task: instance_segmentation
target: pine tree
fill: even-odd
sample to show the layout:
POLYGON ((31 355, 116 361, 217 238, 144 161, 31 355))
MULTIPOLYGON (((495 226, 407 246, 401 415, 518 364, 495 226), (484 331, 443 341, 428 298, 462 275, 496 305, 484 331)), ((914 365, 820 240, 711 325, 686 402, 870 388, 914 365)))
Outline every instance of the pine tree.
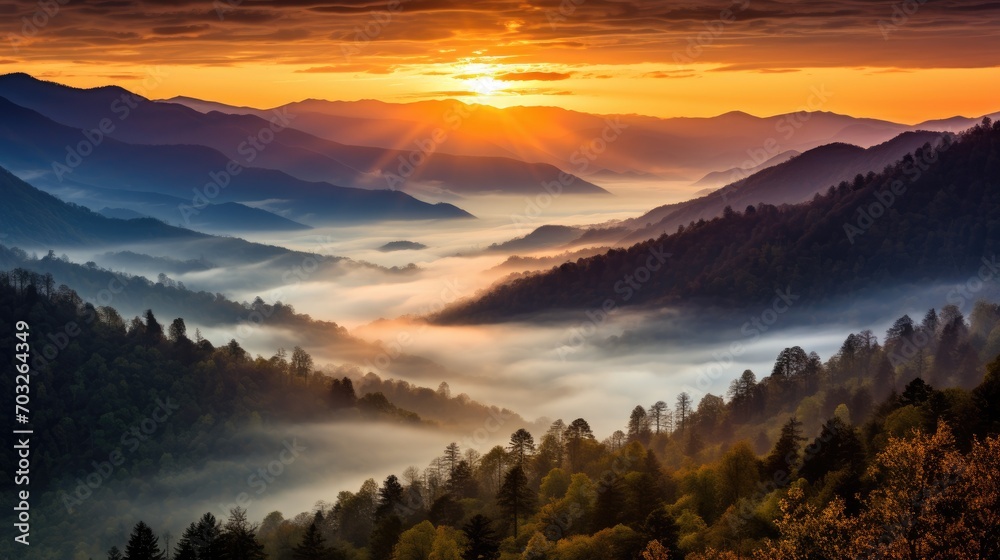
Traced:
POLYGON ((159 547, 158 539, 148 525, 146 525, 143 521, 139 521, 134 528, 127 543, 124 555, 124 560, 164 560, 166 557, 159 547))
POLYGON ((223 528, 220 540, 222 544, 221 551, 221 560, 264 560, 266 557, 263 546, 256 538, 257 526, 250 523, 247 518, 245 509, 237 507, 230 510, 230 516, 223 528))
POLYGON ((782 472, 790 479, 799 466, 801 442, 806 440, 801 434, 801 422, 792 416, 783 426, 778 440, 771 452, 764 461, 762 474, 765 481, 774 479, 775 475, 782 472))
POLYGON ((535 492, 529 487, 527 478, 521 466, 515 465, 507 474, 497 496, 497 501, 501 508, 513 519, 514 535, 517 539, 518 523, 519 517, 529 515, 534 509, 537 498, 535 492))
POLYGON ((462 528, 467 540, 467 544, 462 556, 463 560, 495 560, 500 557, 498 540, 495 532, 491 526, 491 519, 478 513, 470 519, 462 528))
POLYGON ((117 546, 113 546, 108 550, 107 560, 123 560, 123 556, 117 546))
POLYGON ((315 520, 309 526, 306 531, 300 544, 293 549, 293 557, 297 560, 328 560, 331 554, 330 550, 325 544, 325 540, 318 530, 315 520))
POLYGON ((525 465, 525 460, 533 455, 535 451, 535 445, 533 437, 527 430, 521 428, 512 434, 508 448, 516 463, 523 468, 525 465))

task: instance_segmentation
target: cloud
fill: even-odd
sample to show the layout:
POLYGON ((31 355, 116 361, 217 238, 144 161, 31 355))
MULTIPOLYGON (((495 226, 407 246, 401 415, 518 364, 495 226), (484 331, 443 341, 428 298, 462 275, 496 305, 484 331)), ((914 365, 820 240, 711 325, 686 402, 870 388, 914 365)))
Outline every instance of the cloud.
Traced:
MULTIPOLYGON (((417 64, 452 63, 485 51, 494 56, 513 57, 526 64, 616 64, 673 63, 672 55, 694 44, 700 47, 697 62, 770 71, 811 67, 987 68, 995 66, 1000 43, 999 3, 980 0, 956 0, 946 3, 925 3, 902 20, 894 15, 891 3, 844 0, 815 3, 757 0, 741 11, 739 2, 691 0, 681 5, 635 0, 587 0, 570 13, 555 2, 526 7, 521 0, 486 0, 474 3, 445 0, 407 1, 391 12, 384 0, 349 2, 302 0, 209 3, 198 0, 137 0, 132 2, 66 3, 25 44, 17 56, 36 61, 84 60, 99 64, 119 63, 229 65, 252 62, 326 67, 345 44, 364 46, 355 60, 417 64), (893 25, 888 41, 879 26, 893 25)), ((37 1, 17 0, 4 5, 6 28, 0 32, 18 35, 23 17, 31 17, 38 9, 37 1)), ((559 76, 524 77, 523 81, 565 79, 559 76)))
POLYGON ((493 77, 499 81, 558 81, 567 79, 571 77, 572 73, 549 72, 539 71, 529 71, 527 72, 516 72, 501 74, 493 77))

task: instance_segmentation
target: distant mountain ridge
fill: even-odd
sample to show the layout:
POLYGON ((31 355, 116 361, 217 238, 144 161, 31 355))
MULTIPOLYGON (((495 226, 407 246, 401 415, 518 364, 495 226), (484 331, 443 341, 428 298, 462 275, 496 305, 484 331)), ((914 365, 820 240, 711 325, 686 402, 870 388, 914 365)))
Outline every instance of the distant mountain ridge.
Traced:
MULTIPOLYGON (((37 112, 0 97, 0 165, 17 173, 31 175, 39 187, 56 188, 71 185, 162 193, 188 200, 187 215, 197 214, 203 204, 228 202, 251 203, 312 225, 332 222, 389 219, 434 219, 467 218, 472 215, 450 204, 428 204, 399 191, 354 189, 323 183, 302 181, 279 171, 232 165, 230 158, 208 147, 195 145, 146 145, 130 144, 92 133, 89 137, 78 129, 60 124, 37 112)), ((177 219, 184 219, 178 208, 177 219)))
MULTIPOLYGON (((715 117, 660 118, 631 114, 595 115, 551 107, 513 107, 502 109, 450 100, 424 101, 401 104, 370 100, 348 102, 311 99, 280 105, 278 109, 302 116, 291 125, 314 135, 343 143, 397 149, 412 149, 412 139, 427 137, 434 128, 457 122, 462 124, 449 134, 449 141, 439 146, 442 152, 470 155, 499 156, 550 163, 567 171, 597 178, 627 174, 652 180, 664 177, 694 182, 711 172, 744 167, 749 154, 775 142, 777 149, 767 157, 791 150, 801 152, 823 145, 840 142, 867 148, 884 142, 904 132, 920 130, 956 132, 977 123, 981 118, 958 121, 954 119, 932 120, 912 126, 878 119, 853 117, 819 110, 760 117, 735 110, 715 117), (599 137, 609 120, 619 120, 629 127, 594 160, 578 166, 573 157, 581 147, 599 137), (547 123, 537 128, 533 123, 547 123)), ((182 98, 169 100, 199 109, 242 114, 264 115, 271 111, 182 98)), ((825 93, 818 87, 817 100, 825 93)))
POLYGON ((676 231, 679 226, 703 219, 711 219, 721 215, 727 206, 739 211, 749 205, 766 204, 793 204, 805 201, 831 186, 853 178, 857 175, 880 171, 927 143, 936 144, 944 137, 942 133, 921 131, 904 133, 882 144, 865 149, 854 145, 838 143, 818 147, 724 187, 706 196, 685 202, 656 208, 637 218, 625 221, 624 226, 639 228, 625 238, 624 242, 636 242, 676 231))
POLYGON ((695 301, 738 309, 773 300, 776 290, 804 307, 844 302, 838 298, 857 298, 898 285, 910 286, 998 277, 1000 270, 996 260, 1000 244, 1000 123, 978 126, 938 150, 920 148, 882 172, 840 184, 802 204, 781 208, 764 203, 709 220, 702 219, 681 231, 573 262, 496 287, 484 295, 455 305, 434 318, 441 323, 493 322, 545 311, 599 309, 641 303, 647 308, 695 301), (665 264, 654 271, 649 263, 656 256, 665 264), (644 277, 636 273, 647 266, 644 277))
MULTIPOLYGON (((203 113, 184 105, 151 101, 116 87, 97 88, 84 90, 41 81, 24 74, 0 75, 0 95, 17 104, 36 111, 58 122, 80 128, 94 128, 102 116, 110 116, 117 108, 124 114, 125 108, 117 105, 123 97, 130 97, 136 106, 125 119, 117 120, 110 136, 124 142, 135 144, 203 145, 215 149, 233 160, 261 168, 281 171, 301 180, 380 190, 391 189, 424 193, 432 188, 462 194, 497 191, 512 194, 542 192, 542 183, 559 180, 561 170, 547 164, 521 161, 507 157, 474 157, 449 155, 437 149, 448 139, 446 130, 413 139, 397 150, 344 144, 315 136, 291 126, 302 117, 285 109, 245 114, 232 114, 215 111, 203 113)), ((576 177, 564 187, 565 194, 608 194, 603 189, 576 177)))

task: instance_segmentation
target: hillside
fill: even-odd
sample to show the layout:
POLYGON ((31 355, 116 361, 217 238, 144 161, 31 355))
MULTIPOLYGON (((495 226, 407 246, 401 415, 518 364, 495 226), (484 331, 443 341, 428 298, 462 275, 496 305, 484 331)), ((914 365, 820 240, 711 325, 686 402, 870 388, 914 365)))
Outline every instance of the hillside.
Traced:
POLYGON ((639 228, 623 240, 632 243, 655 237, 663 233, 673 233, 678 226, 702 219, 708 220, 721 215, 726 206, 738 209, 762 203, 775 205, 800 203, 842 181, 852 179, 858 174, 881 171, 926 143, 937 144, 943 135, 932 132, 906 132, 882 144, 865 149, 849 144, 837 143, 820 146, 794 157, 787 161, 764 169, 701 198, 657 208, 637 218, 625 221, 625 225, 639 228))
MULTIPOLYGON (((552 165, 520 161, 511 157, 485 157, 457 156, 437 151, 440 135, 412 137, 410 144, 394 151, 368 146, 355 146, 324 139, 290 126, 301 117, 282 111, 238 115, 219 112, 203 113, 180 104, 154 102, 118 88, 77 89, 35 79, 23 74, 10 74, 0 77, 0 96, 64 124, 83 129, 93 128, 101 116, 116 117, 109 110, 123 96, 133 98, 137 106, 126 119, 116 119, 111 137, 127 143, 154 145, 199 145, 209 147, 236 161, 251 159, 254 167, 281 171, 302 181, 324 182, 351 187, 407 190, 420 183, 459 193, 497 191, 507 193, 540 193, 542 182, 559 181, 561 171, 552 165), (420 161, 408 170, 401 160, 420 161), (398 183, 383 178, 390 174, 399 176, 398 183), (260 141, 248 144, 246 139, 260 136, 260 141)), ((575 177, 565 185, 565 194, 608 194, 602 188, 575 177)))
POLYGON ((471 301, 459 303, 434 318, 443 323, 489 322, 546 310, 599 308, 609 300, 618 305, 660 306, 698 299, 736 307, 749 306, 773 297, 774 290, 793 286, 804 302, 817 306, 847 295, 857 296, 869 289, 967 278, 982 268, 984 260, 1000 251, 1000 125, 987 122, 962 135, 961 140, 935 151, 926 146, 880 174, 859 175, 851 184, 845 181, 802 205, 781 207, 764 204, 728 212, 723 217, 700 221, 671 235, 664 235, 620 250, 566 264, 542 274, 515 280, 471 301), (622 285, 653 258, 667 262, 660 272, 649 272, 640 287, 622 285))
MULTIPOLYGON (((184 198, 195 214, 203 203, 270 201, 266 209, 280 212, 308 225, 393 219, 440 219, 469 218, 470 214, 450 204, 428 204, 399 191, 346 188, 328 183, 303 181, 280 171, 233 164, 229 157, 209 147, 197 145, 138 145, 104 137, 91 141, 78 129, 55 122, 39 113, 20 106, 0 96, 0 165, 19 174, 30 175, 35 183, 50 189, 77 186, 153 192, 184 198)), ((178 209, 178 219, 184 218, 178 209)))

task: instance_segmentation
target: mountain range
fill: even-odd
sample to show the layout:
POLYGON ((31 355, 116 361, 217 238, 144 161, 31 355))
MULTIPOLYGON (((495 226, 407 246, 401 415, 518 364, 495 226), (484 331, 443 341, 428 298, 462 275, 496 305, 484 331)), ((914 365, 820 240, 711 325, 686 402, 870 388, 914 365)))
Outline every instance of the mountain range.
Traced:
POLYGON ((518 278, 494 288, 482 296, 457 304, 434 317, 442 323, 491 322, 545 311, 610 309, 642 303, 646 308, 699 302, 743 308, 785 295, 785 305, 818 306, 906 285, 932 286, 936 283, 979 278, 979 286, 1000 273, 995 257, 1000 250, 1000 125, 986 121, 952 142, 949 137, 938 147, 923 146, 878 174, 872 173, 838 185, 802 204, 780 207, 762 203, 709 219, 702 218, 678 231, 600 255, 562 264, 544 273, 518 278))
MULTIPOLYGON (((441 152, 475 156, 511 157, 526 161, 545 162, 585 178, 606 178, 602 170, 636 179, 700 181, 708 173, 755 167, 787 151, 802 152, 827 144, 845 143, 867 148, 887 141, 905 132, 921 130, 955 132, 969 128, 983 118, 957 117, 928 121, 912 125, 812 110, 760 117, 737 111, 706 118, 659 118, 631 114, 595 115, 553 107, 512 107, 501 109, 451 100, 392 103, 374 100, 346 101, 304 100, 264 110, 179 97, 168 100, 204 112, 222 112, 266 117, 275 111, 295 115, 289 126, 335 142, 411 151, 414 140, 428 138, 436 127, 448 129, 448 140, 439 146, 441 152), (595 155, 588 158, 587 147, 593 145, 595 155), (614 128, 621 127, 620 134, 608 134, 614 128)), ((813 93, 816 107, 822 108, 826 94, 820 89, 813 93)))
MULTIPOLYGON (((258 114, 203 113, 180 104, 155 102, 117 87, 105 87, 84 90, 38 80, 25 74, 8 74, 0 78, 0 95, 12 102, 45 115, 60 123, 83 129, 95 128, 102 117, 114 117, 115 127, 107 135, 123 142, 145 145, 195 145, 208 147, 245 166, 280 171, 300 180, 379 190, 425 191, 429 189, 460 194, 483 192, 531 193, 540 191, 543 182, 559 180, 561 171, 552 165, 514 160, 510 158, 455 156, 439 151, 436 147, 447 140, 445 131, 416 139, 407 146, 390 150, 374 147, 349 145, 314 136, 291 125, 304 117, 285 108, 258 114)), ((602 188, 577 178, 567 186, 565 193, 608 194, 602 188)))

